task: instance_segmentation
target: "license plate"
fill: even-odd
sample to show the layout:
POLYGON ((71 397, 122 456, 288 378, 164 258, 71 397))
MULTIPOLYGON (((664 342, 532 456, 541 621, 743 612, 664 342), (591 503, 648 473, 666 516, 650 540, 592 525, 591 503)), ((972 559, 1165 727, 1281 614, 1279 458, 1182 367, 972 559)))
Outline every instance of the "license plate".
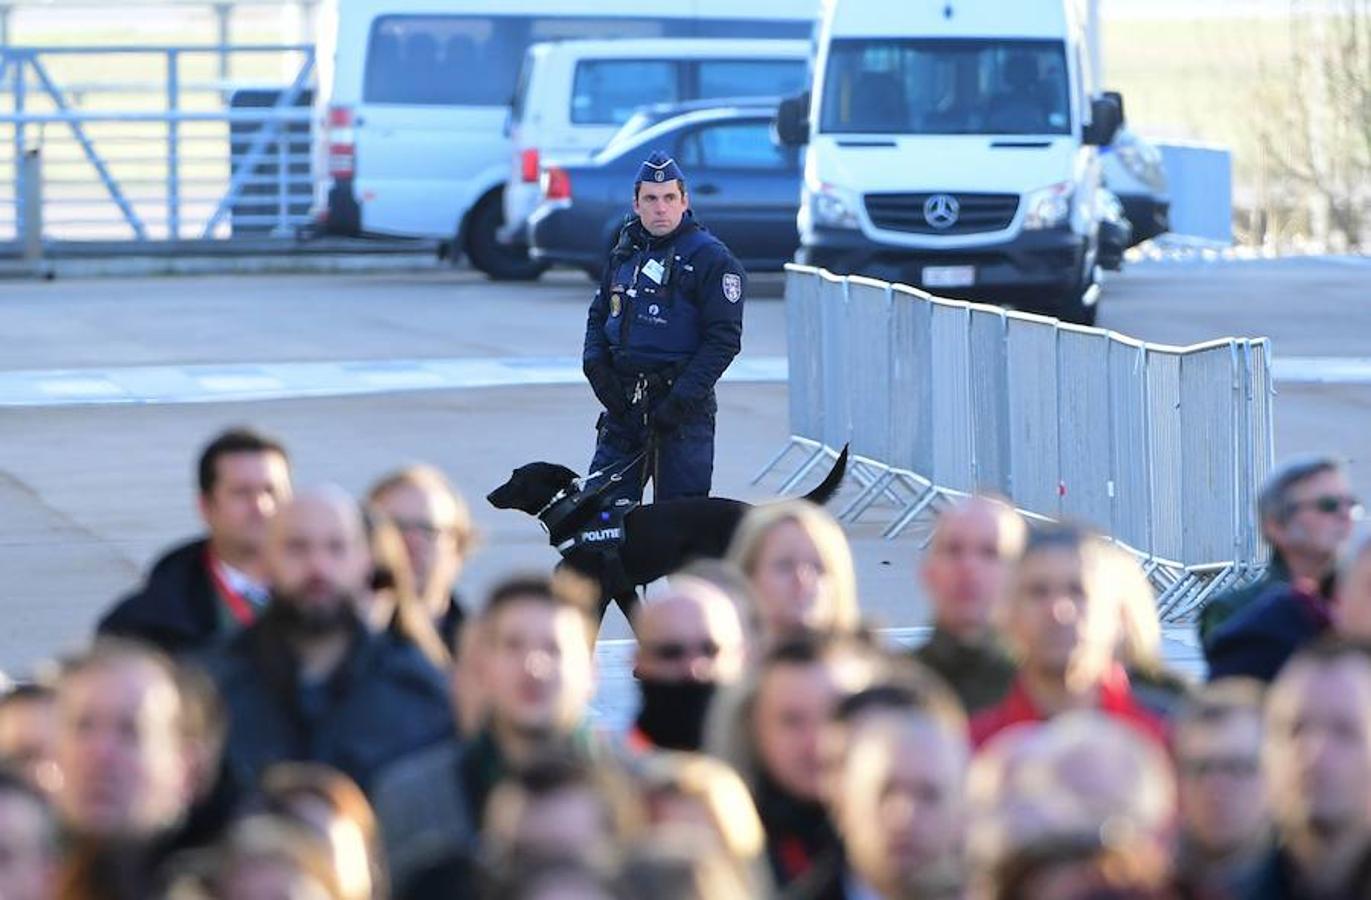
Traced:
POLYGON ((975 282, 975 266, 941 266, 939 267, 924 267, 921 274, 922 286, 932 288, 950 288, 972 286, 975 282))

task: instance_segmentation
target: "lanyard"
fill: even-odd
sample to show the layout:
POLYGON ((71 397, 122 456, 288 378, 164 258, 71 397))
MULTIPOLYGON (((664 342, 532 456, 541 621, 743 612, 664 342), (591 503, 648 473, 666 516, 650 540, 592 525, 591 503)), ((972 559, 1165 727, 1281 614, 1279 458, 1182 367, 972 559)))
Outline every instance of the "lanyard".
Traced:
POLYGON ((256 617, 254 608, 249 601, 231 586, 223 576, 216 558, 209 547, 205 549, 205 562, 217 593, 222 597, 230 613, 239 624, 244 626, 251 625, 256 617))

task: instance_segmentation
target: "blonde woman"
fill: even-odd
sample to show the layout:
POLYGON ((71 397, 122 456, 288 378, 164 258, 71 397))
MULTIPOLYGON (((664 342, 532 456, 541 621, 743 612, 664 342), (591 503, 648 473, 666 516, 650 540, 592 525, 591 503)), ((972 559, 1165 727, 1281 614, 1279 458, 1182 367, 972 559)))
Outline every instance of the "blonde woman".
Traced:
POLYGON ((727 558, 745 574, 756 604, 752 614, 763 648, 807 632, 852 632, 858 627, 859 619, 855 573, 848 541, 835 519, 821 508, 806 501, 796 500, 757 507, 746 515, 736 532, 727 558))

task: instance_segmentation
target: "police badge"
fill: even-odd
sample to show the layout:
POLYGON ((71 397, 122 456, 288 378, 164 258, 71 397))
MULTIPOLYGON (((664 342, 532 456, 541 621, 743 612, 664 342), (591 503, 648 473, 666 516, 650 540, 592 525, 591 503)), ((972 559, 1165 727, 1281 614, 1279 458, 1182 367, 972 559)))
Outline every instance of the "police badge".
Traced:
POLYGON ((615 292, 611 294, 609 305, 610 317, 617 317, 621 314, 622 302, 620 293, 615 292))
POLYGON ((742 298, 742 285, 741 278, 738 274, 730 273, 725 273, 722 277, 722 288, 725 298, 731 303, 736 303, 742 298))

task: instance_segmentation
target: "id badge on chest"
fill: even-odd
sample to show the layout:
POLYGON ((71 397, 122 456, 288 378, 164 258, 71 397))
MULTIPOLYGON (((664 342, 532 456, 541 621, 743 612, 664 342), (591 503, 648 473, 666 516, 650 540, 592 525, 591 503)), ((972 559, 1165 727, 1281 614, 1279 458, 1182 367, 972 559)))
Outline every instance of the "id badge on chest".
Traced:
POLYGON ((655 284, 662 285, 665 271, 665 267, 658 260, 650 259, 641 267, 641 273, 655 284))

